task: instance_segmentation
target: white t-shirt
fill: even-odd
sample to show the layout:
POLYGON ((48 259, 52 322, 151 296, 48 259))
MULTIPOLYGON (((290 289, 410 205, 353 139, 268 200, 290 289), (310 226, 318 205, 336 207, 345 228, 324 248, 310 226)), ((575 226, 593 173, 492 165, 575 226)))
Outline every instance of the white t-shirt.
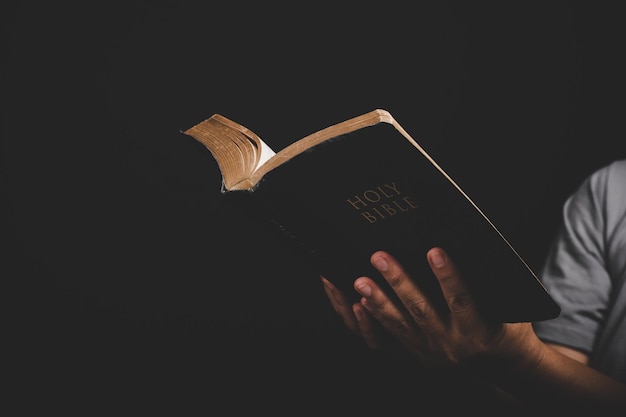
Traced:
POLYGON ((618 160, 598 170, 585 180, 573 195, 568 198, 563 208, 563 225, 556 237, 540 275, 541 280, 563 311, 556 319, 534 323, 536 333, 542 340, 556 343, 587 352, 590 356, 590 366, 626 383, 626 160, 618 160))

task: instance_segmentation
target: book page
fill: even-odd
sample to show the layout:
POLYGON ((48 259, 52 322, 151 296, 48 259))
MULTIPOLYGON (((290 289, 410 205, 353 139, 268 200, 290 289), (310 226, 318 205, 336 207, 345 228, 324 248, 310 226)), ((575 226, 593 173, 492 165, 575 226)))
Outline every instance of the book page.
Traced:
POLYGON ((204 145, 211 152, 219 166, 223 179, 223 187, 228 190, 236 188, 241 189, 248 189, 251 185, 249 180, 256 170, 275 155, 274 151, 252 131, 218 114, 214 114, 213 116, 183 132, 189 135, 204 145))
POLYGON ((254 173, 250 178, 249 183, 251 187, 258 183, 266 173, 302 153, 321 143, 339 136, 350 133, 381 122, 395 124, 395 121, 389 112, 381 109, 377 109, 372 111, 330 126, 307 136, 291 144, 279 151, 262 165, 258 164, 254 173))
POLYGON ((271 148, 271 147, 261 140, 259 140, 261 145, 261 153, 255 171, 261 166, 268 160, 276 154, 271 148))

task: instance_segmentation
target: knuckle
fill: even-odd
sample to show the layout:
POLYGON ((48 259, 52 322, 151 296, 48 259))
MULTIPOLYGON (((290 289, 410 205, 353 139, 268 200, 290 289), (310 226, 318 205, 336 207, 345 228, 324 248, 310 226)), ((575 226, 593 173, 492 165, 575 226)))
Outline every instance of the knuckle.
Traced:
POLYGON ((393 287, 397 287, 401 285, 401 284, 404 280, 404 276, 402 272, 402 271, 396 269, 392 269, 385 277, 388 283, 393 287))
POLYGON ((408 302, 408 307, 411 313, 415 317, 424 317, 425 311, 429 308, 429 304, 427 300, 423 298, 418 298, 412 299, 408 302))
POLYGON ((426 329, 430 328, 432 324, 431 307, 427 299, 422 298, 411 300, 407 305, 408 310, 415 323, 421 328, 426 329))
POLYGON ((402 333, 406 332, 407 330, 411 328, 411 325, 409 321, 405 319, 401 319, 403 320, 397 321, 395 323, 395 328, 402 333))
POLYGON ((377 310, 385 310, 385 309, 387 305, 387 300, 383 298, 380 298, 376 299, 372 299, 368 300, 371 306, 377 310))
POLYGON ((461 294, 459 295, 452 296, 447 299, 447 303, 449 308, 451 312, 456 313, 462 313, 467 311, 471 308, 473 304, 472 299, 468 294, 461 294))

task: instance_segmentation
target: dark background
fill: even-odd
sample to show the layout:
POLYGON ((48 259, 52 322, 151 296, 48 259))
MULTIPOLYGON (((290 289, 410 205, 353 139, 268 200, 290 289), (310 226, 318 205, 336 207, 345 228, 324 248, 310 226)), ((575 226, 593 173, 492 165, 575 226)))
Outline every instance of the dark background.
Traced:
POLYGON ((123 3, 4 1, 0 15, 2 30, 2 175, 1 179, 3 336, 9 349, 11 395, 27 414, 34 406, 91 416, 99 410, 115 410, 117 414, 163 410, 210 412, 216 409, 282 411, 313 409, 371 410, 387 401, 398 409, 465 400, 477 408, 488 406, 470 386, 429 375, 371 354, 345 332, 330 309, 314 271, 292 259, 277 242, 257 239, 258 228, 221 204, 219 171, 211 157, 180 131, 218 112, 247 126, 277 149, 320 128, 376 108, 388 109, 477 202, 534 268, 539 268, 558 223, 561 204, 585 176, 609 161, 626 156, 623 120, 624 29, 617 3, 552 1, 514 4, 499 2, 415 2, 403 9, 388 5, 344 7, 311 3, 278 7, 264 2, 190 5, 180 2, 131 0, 123 3))

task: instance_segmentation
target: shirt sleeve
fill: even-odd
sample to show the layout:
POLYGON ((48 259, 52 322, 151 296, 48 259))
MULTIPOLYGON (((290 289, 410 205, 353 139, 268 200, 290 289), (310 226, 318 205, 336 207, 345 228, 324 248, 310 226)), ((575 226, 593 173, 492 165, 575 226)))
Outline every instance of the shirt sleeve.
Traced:
POLYGON ((592 351, 596 338, 605 319, 611 291, 611 279, 607 270, 605 253, 606 213, 605 207, 606 197, 607 169, 605 168, 597 171, 587 178, 574 193, 566 201, 563 207, 563 220, 562 225, 552 244, 544 265, 540 273, 540 278, 548 291, 561 307, 561 314, 555 319, 533 323, 536 333, 542 340, 560 344, 589 353, 592 351))

